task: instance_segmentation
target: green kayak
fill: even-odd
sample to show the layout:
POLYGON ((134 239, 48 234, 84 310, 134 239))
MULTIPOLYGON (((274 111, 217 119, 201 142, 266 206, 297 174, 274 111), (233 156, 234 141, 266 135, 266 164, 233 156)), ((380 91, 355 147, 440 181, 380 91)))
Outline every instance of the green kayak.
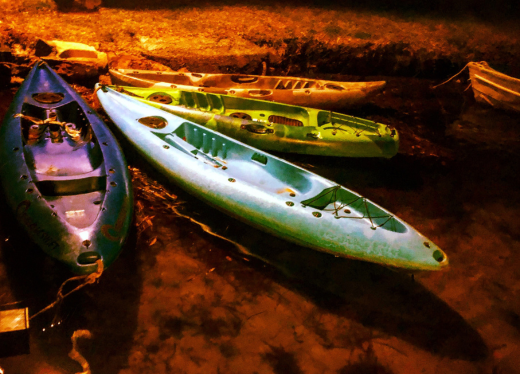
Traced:
POLYGON ((333 254, 413 270, 440 270, 448 265, 448 258, 441 249, 405 222, 362 196, 331 181, 288 162, 215 131, 153 107, 103 85, 97 95, 104 109, 124 136, 153 167, 191 194, 230 215, 264 231, 304 246, 333 254))
POLYGON ((135 97, 156 107, 202 125, 262 150, 327 156, 350 157, 392 157, 397 153, 399 145, 399 137, 396 130, 372 121, 333 112, 272 102, 225 95, 175 89, 166 89, 112 86, 118 91, 135 97))

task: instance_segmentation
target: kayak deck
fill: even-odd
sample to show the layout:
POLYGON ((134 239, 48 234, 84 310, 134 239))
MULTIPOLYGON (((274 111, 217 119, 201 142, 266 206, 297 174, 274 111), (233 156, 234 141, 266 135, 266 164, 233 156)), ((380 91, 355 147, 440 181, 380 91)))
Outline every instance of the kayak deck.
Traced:
POLYGON ((218 131, 262 150, 343 157, 392 157, 397 153, 399 145, 399 133, 385 125, 368 120, 329 111, 226 95, 170 89, 160 90, 153 88, 121 87, 115 86, 118 91, 147 101, 151 105, 218 131))
POLYGON ((259 99, 303 106, 330 109, 351 106, 366 101, 370 96, 382 91, 386 85, 386 81, 360 82, 343 82, 294 77, 245 75, 235 74, 211 74, 155 71, 124 69, 109 69, 112 84, 148 88, 152 87, 177 88, 189 91, 196 91, 225 94, 254 99, 259 99))
POLYGON ((224 167, 233 178, 249 185, 257 187, 270 194, 285 194, 297 196, 301 204, 328 212, 338 218, 344 218, 363 219, 373 227, 377 227, 396 232, 405 232, 405 227, 397 221, 393 220, 393 215, 386 213, 371 202, 354 193, 336 186, 330 187, 328 183, 324 183, 319 179, 310 178, 307 170, 296 168, 290 164, 244 147, 215 134, 201 129, 188 122, 183 122, 176 130, 168 134, 152 132, 156 136, 182 152, 201 161, 217 168, 224 167), (345 213, 346 207, 350 207, 349 214, 345 213))

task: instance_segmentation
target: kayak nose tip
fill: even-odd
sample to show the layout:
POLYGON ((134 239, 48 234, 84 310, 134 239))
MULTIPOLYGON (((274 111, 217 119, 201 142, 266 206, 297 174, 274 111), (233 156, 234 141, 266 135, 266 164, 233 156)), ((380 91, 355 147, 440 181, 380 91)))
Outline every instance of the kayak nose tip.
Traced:
POLYGON ((439 248, 434 244, 429 242, 430 241, 426 241, 422 244, 427 248, 432 248, 433 250, 432 254, 433 259, 437 262, 440 267, 440 268, 444 268, 449 265, 449 261, 447 255, 439 248))

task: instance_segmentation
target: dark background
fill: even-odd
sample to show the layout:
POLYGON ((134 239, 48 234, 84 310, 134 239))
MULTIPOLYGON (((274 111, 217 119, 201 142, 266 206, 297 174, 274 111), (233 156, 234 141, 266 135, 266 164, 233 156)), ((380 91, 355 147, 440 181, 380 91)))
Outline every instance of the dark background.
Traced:
MULTIPOLYGON (((492 21, 507 19, 513 19, 520 14, 520 0, 496 0, 492 1, 486 0, 430 0, 426 1, 408 0, 286 0, 282 2, 287 5, 309 5, 324 8, 337 8, 346 7, 363 10, 403 13, 412 15, 417 14, 436 14, 442 17, 465 17, 470 16, 492 21)), ((221 0, 215 1, 199 0, 150 0, 145 2, 138 0, 103 0, 101 6, 131 9, 146 8, 175 8, 187 6, 196 6, 235 5, 239 4, 257 6, 281 3, 276 0, 248 0, 244 1, 234 0, 221 0)), ((66 10, 74 6, 75 1, 69 0, 55 0, 60 10, 66 10)), ((89 0, 75 0, 79 2, 84 2, 89 0)))

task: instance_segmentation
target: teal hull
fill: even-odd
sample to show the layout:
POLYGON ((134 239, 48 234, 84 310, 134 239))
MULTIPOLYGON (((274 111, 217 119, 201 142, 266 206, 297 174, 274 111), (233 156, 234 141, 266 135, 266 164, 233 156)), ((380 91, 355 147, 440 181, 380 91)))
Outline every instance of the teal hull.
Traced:
POLYGON ((141 99, 151 105, 202 125, 262 150, 326 156, 347 157, 379 157, 390 158, 397 154, 399 146, 399 136, 396 130, 375 122, 343 114, 291 105, 224 95, 165 88, 161 90, 154 88, 117 87, 118 91, 141 99))
POLYGON ((367 199, 333 182, 271 155, 211 130, 140 102, 130 96, 119 93, 107 87, 102 87, 96 92, 104 109, 131 144, 159 171, 188 192, 232 216, 260 229, 304 246, 339 256, 349 257, 412 270, 438 270, 448 266, 448 259, 441 249, 406 223, 367 199))
POLYGON ((124 156, 115 138, 100 118, 63 79, 44 63, 38 63, 32 70, 18 91, 6 115, 0 131, 0 168, 1 190, 4 198, 28 236, 47 254, 62 263, 71 271, 78 274, 87 274, 97 271, 99 259, 106 268, 118 257, 131 225, 133 202, 130 178, 124 156))

